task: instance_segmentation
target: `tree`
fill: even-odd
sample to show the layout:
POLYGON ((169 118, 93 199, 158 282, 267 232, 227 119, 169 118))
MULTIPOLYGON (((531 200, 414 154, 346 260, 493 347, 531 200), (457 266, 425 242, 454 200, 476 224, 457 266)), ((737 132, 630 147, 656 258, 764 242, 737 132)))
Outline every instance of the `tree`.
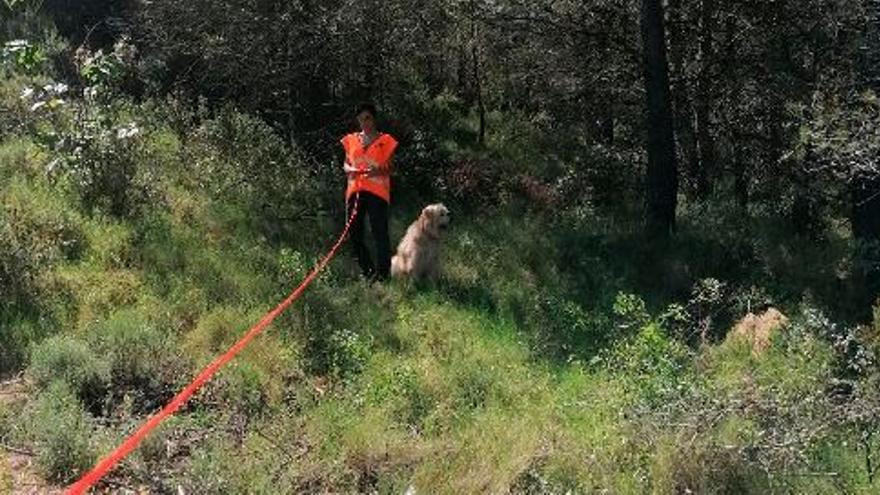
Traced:
POLYGON ((647 150, 648 156, 647 179, 647 231, 651 236, 668 237, 675 227, 678 185, 677 166, 675 152, 672 111, 662 4, 660 0, 643 0, 641 10, 642 39, 644 54, 644 80, 647 103, 647 150))
MULTIPOLYGON (((873 152, 873 167, 858 170, 853 177, 851 199, 852 203, 851 220, 854 237, 869 246, 873 247, 867 261, 867 289, 869 297, 876 298, 880 288, 880 260, 876 259, 877 255, 876 251, 880 240, 880 153, 873 152)), ((866 0, 867 17, 866 41, 863 46, 862 74, 864 85, 876 95, 880 95, 880 0, 866 0)))

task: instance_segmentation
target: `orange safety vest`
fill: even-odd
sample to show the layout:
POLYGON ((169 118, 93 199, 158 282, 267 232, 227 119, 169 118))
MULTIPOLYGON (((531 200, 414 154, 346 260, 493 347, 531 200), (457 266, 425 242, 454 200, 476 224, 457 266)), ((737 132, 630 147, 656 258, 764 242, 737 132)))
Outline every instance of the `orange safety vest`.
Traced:
POLYGON ((388 134, 382 133, 364 149, 358 133, 350 133, 342 138, 341 142, 346 154, 346 160, 352 167, 367 171, 369 164, 379 171, 378 175, 370 176, 366 174, 349 174, 346 194, 346 200, 357 191, 364 191, 372 193, 390 203, 391 188, 390 171, 390 161, 397 146, 397 141, 388 134))

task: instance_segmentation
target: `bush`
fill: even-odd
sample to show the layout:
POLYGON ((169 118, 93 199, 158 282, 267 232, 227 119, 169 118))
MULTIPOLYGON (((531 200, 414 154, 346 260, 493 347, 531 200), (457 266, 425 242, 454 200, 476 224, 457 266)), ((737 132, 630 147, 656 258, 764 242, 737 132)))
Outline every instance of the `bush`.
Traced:
POLYGON ((76 479, 96 461, 96 454, 92 441, 93 428, 90 419, 82 410, 73 390, 64 382, 59 380, 49 384, 32 405, 30 410, 25 412, 29 428, 38 446, 37 462, 48 480, 59 483, 68 483, 76 479))
POLYGON ((691 370, 691 352, 683 344, 668 337, 659 324, 652 322, 640 329, 636 334, 617 343, 606 353, 603 361, 609 369, 615 371, 626 384, 636 404, 652 407, 664 404, 669 399, 678 395, 689 386, 689 381, 691 370))
POLYGON ((46 339, 35 346, 31 355, 31 362, 28 373, 36 385, 41 389, 45 389, 55 382, 64 382, 84 403, 92 405, 101 399, 106 392, 111 380, 111 368, 106 356, 99 357, 87 343, 66 335, 59 335, 46 339))
POLYGON ((400 363, 396 360, 391 360, 386 368, 380 369, 378 374, 368 377, 369 381, 365 394, 369 403, 376 407, 390 407, 397 421, 421 429, 422 421, 431 411, 435 405, 435 400, 419 372, 410 363, 400 363))
POLYGON ((0 130, 4 129, 25 131, 51 155, 51 161, 43 166, 50 179, 60 186, 72 186, 88 209, 100 208, 113 215, 126 216, 138 212, 146 203, 155 203, 157 199, 151 165, 148 161, 139 159, 144 143, 141 135, 144 131, 132 116, 140 111, 124 99, 109 100, 103 96, 110 90, 98 85, 86 87, 83 98, 71 98, 71 91, 67 84, 43 78, 20 78, 0 86, 0 107, 8 111, 0 121, 0 130))
POLYGON ((26 362, 31 343, 37 341, 51 330, 41 326, 23 315, 5 314, 0 311, 0 325, 3 329, 3 333, 0 337, 0 374, 11 371, 19 370, 26 362))
POLYGON ((109 404, 120 404, 124 397, 129 397, 135 413, 149 412, 163 405, 173 395, 189 376, 189 364, 180 354, 172 337, 162 331, 135 310, 123 310, 112 314, 109 319, 94 326, 89 333, 89 341, 93 349, 109 361, 111 379, 109 404))
POLYGON ((0 309, 19 307, 33 307, 39 291, 40 279, 44 272, 54 264, 66 258, 73 259, 79 256, 84 245, 80 218, 57 195, 42 185, 36 185, 20 180, 14 180, 0 191, 0 274, 0 309))
POLYGON ((34 75, 40 73, 44 70, 47 59, 44 49, 38 44, 22 39, 7 41, 0 50, 0 63, 8 70, 19 72, 30 75, 34 75))
POLYGON ((269 234, 281 235, 277 224, 323 208, 321 198, 329 196, 328 186, 317 178, 326 164, 311 163, 305 154, 294 146, 290 148, 263 120, 225 106, 214 119, 205 121, 194 133, 194 157, 200 186, 213 197, 226 202, 247 206, 251 214, 249 218, 261 230, 269 234))
POLYGON ((344 379, 351 378, 362 370, 370 355, 371 342, 368 336, 344 328, 336 330, 325 328, 309 339, 305 355, 309 357, 309 371, 320 374, 330 374, 336 377, 344 379))
POLYGON ((30 77, 19 75, 14 75, 4 79, 0 86, 0 136, 24 135, 35 131, 36 120, 35 115, 30 109, 32 104, 24 96, 34 90, 27 88, 41 87, 50 83, 49 79, 45 77, 30 77))
POLYGON ((655 493, 764 493, 771 491, 766 474, 738 454, 737 444, 729 441, 724 443, 707 435, 696 439, 671 436, 664 436, 658 439, 654 454, 650 467, 650 474, 655 493))
POLYGON ((243 414, 247 417, 254 417, 263 412, 269 401, 266 392, 271 378, 262 368, 247 361, 242 361, 229 364, 218 376, 214 388, 218 390, 217 397, 220 401, 222 409, 230 412, 235 411, 243 414))
POLYGON ((115 111, 95 101, 87 101, 82 103, 69 124, 56 127, 55 135, 47 144, 58 155, 50 171, 55 178, 64 177, 72 182, 79 194, 86 208, 90 210, 96 208, 118 217, 131 216, 156 199, 150 175, 145 176, 137 157, 142 146, 141 129, 137 123, 124 117, 114 115, 115 111))

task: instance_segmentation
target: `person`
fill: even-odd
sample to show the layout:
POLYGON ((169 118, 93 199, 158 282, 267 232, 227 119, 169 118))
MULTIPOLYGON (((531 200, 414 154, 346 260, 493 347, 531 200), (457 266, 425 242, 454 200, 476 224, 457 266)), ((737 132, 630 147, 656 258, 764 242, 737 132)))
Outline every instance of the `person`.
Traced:
POLYGON ((351 215, 352 210, 357 202, 358 213, 351 226, 350 237, 354 253, 364 277, 371 282, 388 279, 390 273, 391 259, 388 223, 389 207, 391 199, 391 174, 393 167, 393 157, 398 143, 390 134, 379 132, 377 125, 377 109, 372 103, 362 103, 356 107, 355 115, 360 131, 345 135, 341 140, 345 155, 343 170, 347 177, 347 186, 345 194, 347 217, 351 215), (376 261, 375 266, 364 240, 365 232, 365 218, 369 218, 370 228, 375 243, 376 261))

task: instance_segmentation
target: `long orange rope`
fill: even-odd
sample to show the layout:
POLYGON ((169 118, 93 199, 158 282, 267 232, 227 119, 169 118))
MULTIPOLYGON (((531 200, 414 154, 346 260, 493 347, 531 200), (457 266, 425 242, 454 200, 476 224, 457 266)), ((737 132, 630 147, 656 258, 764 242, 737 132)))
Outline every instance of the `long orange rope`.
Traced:
POLYGON ((346 223, 343 231, 331 249, 288 297, 259 321, 236 343, 201 371, 190 384, 178 393, 172 400, 131 435, 111 453, 103 458, 89 471, 67 489, 67 495, 80 495, 96 483, 120 461, 133 451, 163 420, 172 415, 183 405, 222 367, 230 361, 239 353, 277 317, 299 298, 305 290, 335 255, 343 243, 358 212, 358 199, 356 195, 353 210, 346 223))

